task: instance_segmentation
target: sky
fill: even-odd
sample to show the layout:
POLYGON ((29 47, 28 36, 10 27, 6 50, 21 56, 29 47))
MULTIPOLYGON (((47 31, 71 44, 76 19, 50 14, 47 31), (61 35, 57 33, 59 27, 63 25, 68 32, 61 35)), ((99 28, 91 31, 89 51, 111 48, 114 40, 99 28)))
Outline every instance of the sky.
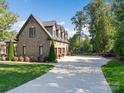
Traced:
MULTIPOLYGON (((32 14, 37 17, 44 21, 52 20, 56 20, 59 24, 63 25, 68 31, 69 37, 73 35, 75 32, 74 30, 73 32, 74 26, 73 24, 72 26, 72 23, 70 19, 75 15, 76 11, 82 10, 84 6, 88 4, 91 0, 7 0, 7 1, 9 5, 9 6, 8 10, 14 13, 19 16, 17 24, 16 22, 12 28, 17 30, 18 32, 23 25, 25 21, 26 21, 30 14, 32 14)), ((88 30, 84 29, 86 33, 88 32, 86 31, 88 30)))

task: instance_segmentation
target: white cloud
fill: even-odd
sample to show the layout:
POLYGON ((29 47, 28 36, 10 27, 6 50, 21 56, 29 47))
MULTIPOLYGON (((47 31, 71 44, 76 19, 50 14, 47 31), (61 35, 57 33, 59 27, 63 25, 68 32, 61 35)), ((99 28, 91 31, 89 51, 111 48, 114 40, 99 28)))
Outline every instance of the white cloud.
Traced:
POLYGON ((12 30, 16 30, 19 31, 26 21, 27 20, 23 20, 19 21, 12 26, 12 30))
MULTIPOLYGON (((71 37, 77 32, 71 29, 67 28, 66 29, 68 32, 68 37, 71 37)), ((87 35, 91 35, 89 34, 89 30, 86 26, 84 29, 83 27, 83 33, 87 35)))
POLYGON ((87 35, 91 34, 89 32, 89 30, 86 26, 84 29, 83 27, 83 33, 87 35))
POLYGON ((73 35, 77 32, 73 30, 68 28, 66 28, 64 29, 68 32, 68 36, 69 38, 73 36, 73 35))
POLYGON ((60 22, 57 24, 64 25, 65 25, 65 22, 63 21, 61 22, 60 22))

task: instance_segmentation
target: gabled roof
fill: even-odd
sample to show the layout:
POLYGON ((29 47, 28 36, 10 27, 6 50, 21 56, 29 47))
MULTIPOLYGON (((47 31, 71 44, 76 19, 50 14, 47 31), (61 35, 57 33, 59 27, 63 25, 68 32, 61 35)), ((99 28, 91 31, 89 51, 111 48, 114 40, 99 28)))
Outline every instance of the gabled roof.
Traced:
POLYGON ((27 24, 30 20, 32 18, 41 26, 46 34, 51 38, 52 38, 51 34, 47 31, 43 25, 43 24, 41 20, 35 17, 31 14, 21 29, 18 34, 16 38, 18 39, 20 34, 21 34, 23 30, 27 24))
POLYGON ((65 30, 63 26, 62 25, 58 25, 56 21, 41 21, 39 18, 35 17, 31 14, 25 23, 22 27, 18 34, 17 35, 16 39, 17 37, 17 41, 20 35, 23 31, 26 26, 32 17, 36 22, 37 22, 44 31, 48 36, 50 38, 47 38, 51 40, 52 38, 54 40, 63 42, 68 43, 67 41, 58 40, 53 37, 46 29, 45 27, 49 26, 47 27, 52 26, 54 26, 55 25, 57 29, 60 29, 62 31, 60 32, 65 32, 65 30))

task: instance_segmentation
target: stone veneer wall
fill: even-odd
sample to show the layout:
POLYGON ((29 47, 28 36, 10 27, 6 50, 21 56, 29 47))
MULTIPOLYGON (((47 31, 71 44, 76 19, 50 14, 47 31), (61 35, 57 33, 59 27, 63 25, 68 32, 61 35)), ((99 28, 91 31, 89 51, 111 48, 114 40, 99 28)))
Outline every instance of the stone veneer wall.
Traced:
POLYGON ((42 45, 43 47, 43 57, 49 56, 48 55, 48 54, 50 46, 50 41, 48 40, 48 36, 43 30, 37 22, 32 18, 29 22, 25 27, 19 37, 19 41, 17 43, 17 56, 23 56, 23 46, 26 46, 26 56, 32 57, 30 56, 39 57, 39 46, 42 45), (36 28, 36 33, 35 38, 29 38, 29 28, 32 27, 32 26, 36 28))

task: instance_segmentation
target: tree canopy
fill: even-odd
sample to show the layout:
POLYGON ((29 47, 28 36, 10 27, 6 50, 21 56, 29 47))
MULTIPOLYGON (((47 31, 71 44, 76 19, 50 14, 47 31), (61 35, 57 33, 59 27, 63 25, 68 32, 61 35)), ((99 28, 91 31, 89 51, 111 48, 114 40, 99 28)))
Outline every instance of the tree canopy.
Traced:
POLYGON ((6 37, 5 36, 7 35, 4 35, 8 32, 6 31, 9 31, 14 23, 17 22, 17 17, 14 13, 10 12, 6 9, 8 9, 8 2, 7 4, 6 0, 0 0, 0 40, 4 40, 6 37))
POLYGON ((114 42, 113 38, 115 31, 114 33, 114 28, 112 22, 110 7, 111 6, 104 1, 106 0, 93 0, 93 1, 86 6, 85 6, 84 10, 86 11, 88 17, 89 25, 90 25, 89 27, 89 31, 91 35, 92 39, 91 42, 93 46, 93 50, 99 53, 103 53, 108 52, 113 48, 113 42, 114 44, 113 40, 114 42))
MULTIPOLYGON (((84 26, 84 25, 88 24, 90 26, 88 27, 91 39, 90 43, 92 44, 93 51, 99 53, 107 53, 112 51, 115 50, 115 54, 116 52, 119 56, 123 56, 124 58, 124 11, 124 0, 109 0, 111 1, 105 0, 92 0, 91 2, 84 7, 81 11, 76 13, 76 15, 70 20, 72 20, 72 24, 75 24, 75 27, 78 32, 81 33, 82 30, 81 30, 84 26)), ((74 41, 71 43, 73 46, 76 45, 77 45, 77 40, 74 38, 76 37, 75 35, 72 39, 71 37, 71 41, 74 41)), ((81 45, 82 44, 87 46, 87 40, 86 38, 85 42, 80 42, 79 45, 81 45)), ((74 46, 76 47, 78 47, 78 46, 74 46)))

